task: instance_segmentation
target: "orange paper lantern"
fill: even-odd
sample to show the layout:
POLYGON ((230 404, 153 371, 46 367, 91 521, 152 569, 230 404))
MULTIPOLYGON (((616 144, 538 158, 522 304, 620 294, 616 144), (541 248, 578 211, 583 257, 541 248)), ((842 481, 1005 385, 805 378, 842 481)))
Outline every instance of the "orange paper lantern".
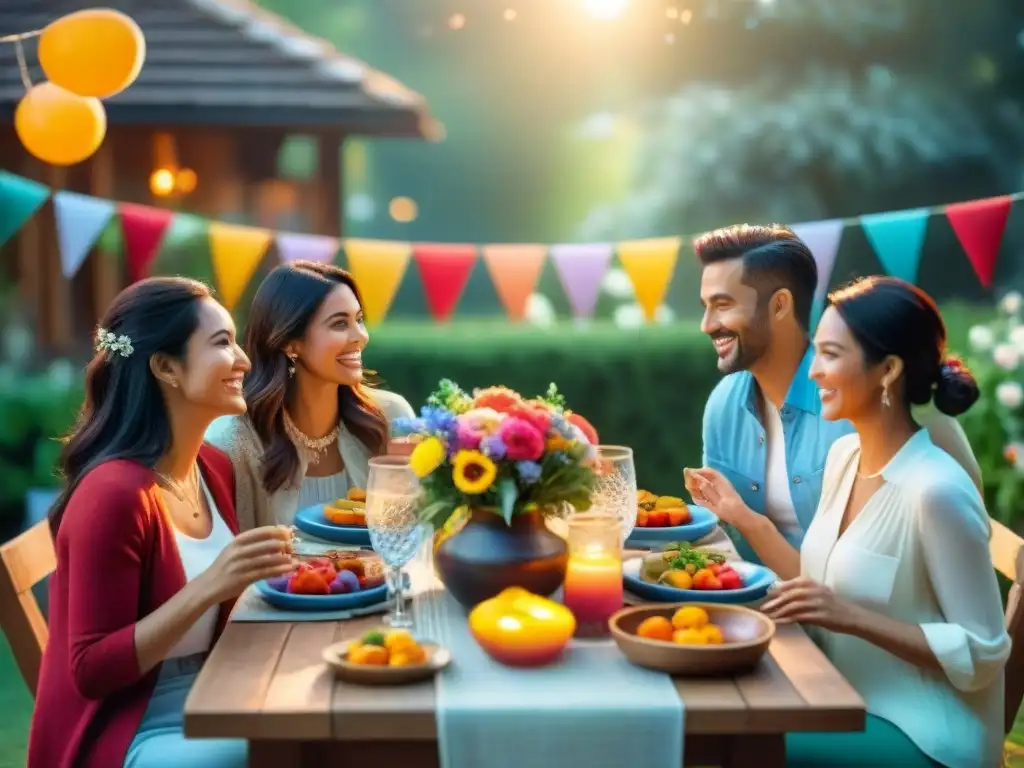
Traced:
POLYGON ((15 113, 15 129, 23 145, 34 156, 50 164, 61 166, 73 165, 93 155, 102 143, 106 130, 106 113, 99 99, 78 96, 53 83, 43 82, 30 89, 18 104, 15 113))
POLYGON ((48 25, 41 34, 38 47, 38 57, 43 70, 50 81, 79 96, 105 98, 112 96, 130 86, 137 77, 145 60, 146 44, 142 31, 133 19, 121 12, 103 7, 78 11, 62 17, 48 25))

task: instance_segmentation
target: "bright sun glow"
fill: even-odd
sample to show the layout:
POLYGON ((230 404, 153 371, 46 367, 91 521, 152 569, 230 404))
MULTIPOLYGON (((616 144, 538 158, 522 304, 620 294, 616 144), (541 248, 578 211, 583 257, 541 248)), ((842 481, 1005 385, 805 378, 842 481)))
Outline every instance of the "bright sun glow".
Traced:
POLYGON ((625 10, 629 0, 583 0, 584 7, 589 14, 596 19, 603 20, 612 20, 621 16, 625 10))

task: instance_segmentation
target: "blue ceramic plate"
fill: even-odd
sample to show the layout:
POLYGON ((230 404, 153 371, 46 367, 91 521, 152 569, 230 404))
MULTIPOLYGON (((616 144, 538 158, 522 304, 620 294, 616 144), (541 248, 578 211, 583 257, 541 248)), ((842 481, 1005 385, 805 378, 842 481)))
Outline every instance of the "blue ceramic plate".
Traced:
POLYGON ((760 565, 746 562, 729 563, 742 579, 745 587, 735 590, 688 590, 644 581, 639 577, 643 558, 635 557, 623 561, 624 584, 627 590, 644 599, 654 602, 664 602, 668 603, 692 601, 696 602, 741 604, 755 601, 765 597, 771 585, 779 579, 772 571, 760 565))
POLYGON ((315 505, 298 511, 294 519, 295 526, 301 531, 329 542, 369 547, 371 544, 368 529, 364 526, 351 526, 337 525, 327 520, 323 514, 323 505, 315 505))
POLYGON ((274 589, 265 581, 258 581, 255 585, 257 591, 262 598, 272 606, 286 610, 309 611, 346 610, 365 607, 384 601, 388 596, 387 584, 356 592, 333 595, 311 595, 286 593, 274 589))
POLYGON ((688 542, 696 541, 710 534, 718 524, 719 520, 715 514, 706 508, 694 505, 688 505, 691 515, 691 522, 685 525, 670 527, 635 527, 626 541, 626 547, 636 547, 649 546, 657 544, 683 541, 688 542))

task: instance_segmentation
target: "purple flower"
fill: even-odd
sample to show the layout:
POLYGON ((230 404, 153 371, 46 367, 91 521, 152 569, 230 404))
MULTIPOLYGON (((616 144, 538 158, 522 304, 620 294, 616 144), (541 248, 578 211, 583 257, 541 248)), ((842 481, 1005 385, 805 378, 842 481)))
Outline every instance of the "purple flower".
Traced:
POLYGON ((480 448, 481 452, 488 457, 495 460, 500 460, 504 458, 506 454, 506 448, 504 442, 497 434, 485 436, 480 442, 480 448))
POLYGON ((539 463, 532 461, 521 461, 516 463, 516 469, 520 477, 525 483, 530 484, 537 482, 540 478, 543 469, 539 463))

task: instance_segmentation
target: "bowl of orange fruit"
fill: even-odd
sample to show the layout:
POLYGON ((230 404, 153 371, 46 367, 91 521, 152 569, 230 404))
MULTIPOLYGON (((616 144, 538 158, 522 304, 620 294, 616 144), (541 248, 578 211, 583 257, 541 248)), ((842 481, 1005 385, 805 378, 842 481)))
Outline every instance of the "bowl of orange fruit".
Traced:
POLYGON ((358 639, 333 644, 324 649, 322 656, 325 662, 339 678, 352 683, 367 685, 397 685, 417 682, 428 679, 447 666, 451 660, 451 652, 435 643, 420 640, 404 629, 379 628, 364 632, 358 639))
POLYGON ((300 531, 328 542, 353 545, 370 546, 370 540, 365 518, 366 492, 359 488, 350 488, 344 498, 335 500, 325 504, 319 504, 299 510, 294 519, 294 524, 300 531))
POLYGON ((673 605, 648 605, 627 607, 614 614, 609 623, 613 639, 629 661, 639 666, 672 674, 693 676, 729 674, 753 668, 761 659, 768 648, 775 633, 775 623, 759 612, 741 606, 709 603, 686 603, 673 605))

